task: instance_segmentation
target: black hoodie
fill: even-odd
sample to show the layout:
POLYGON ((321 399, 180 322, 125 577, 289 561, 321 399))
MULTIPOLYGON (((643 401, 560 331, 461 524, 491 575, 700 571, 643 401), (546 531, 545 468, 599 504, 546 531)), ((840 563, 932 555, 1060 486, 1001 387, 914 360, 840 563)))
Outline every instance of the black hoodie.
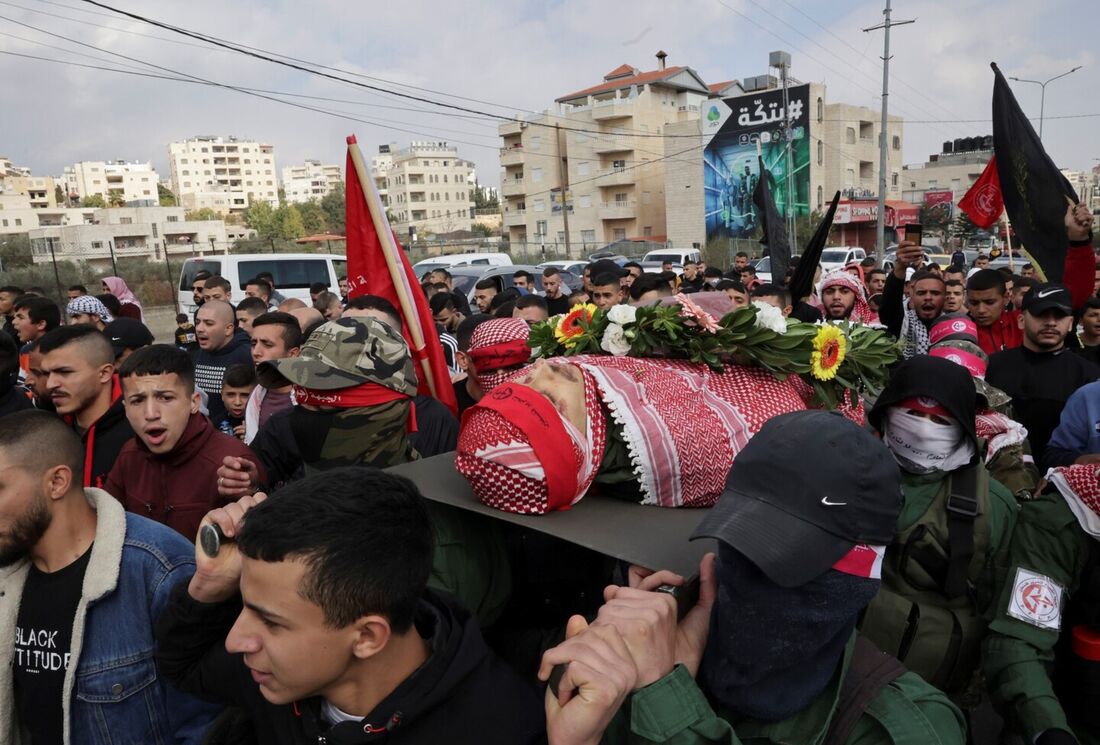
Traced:
POLYGON ((191 598, 184 583, 176 587, 157 627, 157 666, 167 679, 180 689, 206 699, 243 708, 256 727, 256 741, 268 745, 345 745, 372 744, 524 745, 545 741, 544 707, 536 691, 490 652, 473 617, 453 600, 427 591, 416 615, 416 630, 430 642, 431 652, 427 661, 359 722, 347 722, 330 729, 321 717, 322 699, 315 697, 288 705, 272 705, 262 695, 240 655, 231 655, 224 649, 225 638, 241 608, 239 599, 216 604, 203 604, 191 598))
MULTIPOLYGON (((112 402, 107 411, 90 427, 81 436, 85 452, 83 483, 85 487, 103 488, 118 456, 124 445, 135 436, 126 416, 119 381, 116 376, 112 383, 112 402)), ((67 421, 72 424, 71 417, 66 417, 67 421)))
POLYGON ((226 417, 227 411, 221 397, 222 384, 226 368, 235 364, 253 364, 249 337, 243 330, 237 329, 234 335, 225 346, 213 351, 199 349, 191 356, 195 369, 195 386, 207 393, 208 399, 207 409, 211 422, 219 422, 226 417))

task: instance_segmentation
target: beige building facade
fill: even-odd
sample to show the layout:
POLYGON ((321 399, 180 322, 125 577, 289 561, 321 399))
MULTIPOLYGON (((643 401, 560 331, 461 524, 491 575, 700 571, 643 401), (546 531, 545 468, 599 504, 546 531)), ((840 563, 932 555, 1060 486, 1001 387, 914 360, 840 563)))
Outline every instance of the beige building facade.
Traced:
POLYGON ((290 203, 304 203, 313 200, 319 200, 331 192, 339 188, 343 181, 342 170, 339 165, 332 164, 326 165, 316 160, 307 160, 301 165, 291 166, 282 168, 282 184, 286 201, 290 203))
POLYGON ((503 232, 512 244, 554 244, 563 252, 566 243, 565 208, 568 212, 569 244, 575 254, 618 240, 637 239, 663 243, 666 239, 666 170, 679 150, 691 149, 684 141, 665 137, 682 123, 698 122, 700 106, 711 93, 697 72, 686 66, 667 67, 664 52, 658 54, 657 70, 643 71, 625 64, 606 74, 600 84, 557 98, 554 107, 536 115, 499 125, 503 232))
POLYGON ((921 205, 929 193, 949 191, 953 193, 952 203, 956 204, 981 175, 993 155, 991 138, 970 138, 974 144, 961 147, 956 153, 953 142, 949 151, 947 142, 943 151, 930 156, 928 161, 919 165, 905 166, 902 173, 903 199, 921 205))
POLYGON ((209 208, 221 214, 242 213, 254 200, 265 201, 273 207, 279 207, 277 172, 273 145, 251 140, 242 140, 234 137, 200 136, 183 141, 170 143, 168 149, 171 184, 181 206, 191 210, 209 208))
POLYGON ((399 149, 393 144, 380 146, 379 153, 371 159, 371 174, 391 218, 392 226, 402 241, 411 240, 426 232, 437 234, 469 229, 475 221, 474 206, 471 193, 476 181, 475 164, 461 158, 456 148, 445 142, 413 141, 408 148, 399 149))
POLYGON ((127 206, 159 206, 158 188, 159 176, 150 162, 131 162, 119 161, 84 161, 65 168, 59 181, 69 202, 73 204, 86 197, 100 196, 109 204, 116 200, 127 206))

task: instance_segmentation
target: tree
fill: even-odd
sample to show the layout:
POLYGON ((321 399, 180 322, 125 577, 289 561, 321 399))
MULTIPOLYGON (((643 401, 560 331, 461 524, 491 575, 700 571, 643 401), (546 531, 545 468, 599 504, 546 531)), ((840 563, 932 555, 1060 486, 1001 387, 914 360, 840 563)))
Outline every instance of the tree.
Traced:
POLYGON ((256 231, 258 235, 265 238, 273 236, 275 231, 275 211, 268 202, 261 200, 254 200, 242 214, 245 224, 250 228, 256 231))
POLYGON ((210 207, 204 207, 199 209, 186 211, 184 219, 188 221, 213 221, 221 219, 221 215, 210 207))
POLYGON ((107 205, 102 195, 96 194, 88 196, 81 199, 80 206, 86 208, 106 208, 107 205))
POLYGON ((959 210, 950 226, 950 236, 960 238, 964 241, 979 232, 979 228, 974 224, 964 210, 959 210))
POLYGON ((170 207, 173 206, 178 206, 178 200, 176 196, 172 191, 162 184, 158 183, 158 197, 160 206, 170 207))
POLYGON ((305 235, 305 229, 301 215, 296 205, 290 204, 282 206, 274 212, 273 229, 273 237, 289 240, 297 239, 305 235))
POLYGON ((22 267, 32 266, 32 254, 29 236, 25 233, 0 236, 0 266, 6 271, 22 267))
POLYGON ((325 215, 325 220, 328 231, 337 234, 344 234, 346 230, 345 205, 345 191, 342 183, 321 199, 320 206, 325 215))
POLYGON ((67 206, 67 201, 65 198, 65 193, 60 184, 55 184, 55 200, 58 206, 67 206))
POLYGON ((327 231, 327 223, 326 214, 317 200, 309 200, 311 201, 295 205, 300 216, 304 227, 305 233, 310 235, 323 233, 327 231))
POLYGON ((475 209, 492 209, 499 208, 499 202, 495 193, 490 193, 488 189, 477 184, 471 191, 471 198, 475 205, 475 209))
POLYGON ((938 235, 942 243, 946 243, 947 234, 950 224, 950 204, 940 204, 934 206, 922 205, 920 211, 920 221, 923 227, 922 235, 926 237, 938 235))
POLYGON ((471 227, 471 232, 476 233, 484 237, 488 237, 493 235, 493 230, 489 226, 482 223, 474 223, 471 227))
POLYGON ((121 207, 125 206, 125 198, 122 193, 111 191, 108 196, 108 205, 111 207, 121 207))

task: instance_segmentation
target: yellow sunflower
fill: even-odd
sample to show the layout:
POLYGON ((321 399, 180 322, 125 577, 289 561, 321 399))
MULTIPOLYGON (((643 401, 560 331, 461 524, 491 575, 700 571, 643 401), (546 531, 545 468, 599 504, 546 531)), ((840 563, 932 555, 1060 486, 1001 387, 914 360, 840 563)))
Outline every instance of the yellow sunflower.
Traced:
POLYGON ((573 346, 577 342, 577 337, 584 333, 589 323, 598 309, 594 304, 580 304, 573 306, 569 313, 563 316, 555 328, 555 336, 560 343, 567 347, 573 346))
POLYGON ((826 381, 834 378, 846 355, 847 339, 839 328, 830 324, 824 324, 813 338, 813 346, 814 350, 811 355, 811 373, 818 380, 826 381))

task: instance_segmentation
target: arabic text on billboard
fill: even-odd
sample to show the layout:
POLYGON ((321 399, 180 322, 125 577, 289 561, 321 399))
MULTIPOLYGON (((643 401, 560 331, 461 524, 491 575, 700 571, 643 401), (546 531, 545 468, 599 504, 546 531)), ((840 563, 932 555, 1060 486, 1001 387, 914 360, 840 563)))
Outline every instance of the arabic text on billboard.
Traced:
POLYGON ((810 125, 809 84, 788 89, 788 104, 785 111, 782 90, 770 90, 724 100, 730 111, 725 121, 706 146, 704 152, 704 177, 706 236, 708 241, 714 238, 751 238, 760 222, 752 200, 752 193, 760 177, 757 150, 759 142, 765 167, 771 174, 775 204, 780 215, 786 217, 792 209, 797 216, 809 215, 810 177, 810 125), (789 121, 791 148, 791 170, 788 174, 784 119, 789 121), (793 203, 788 192, 788 178, 793 183, 793 203))

